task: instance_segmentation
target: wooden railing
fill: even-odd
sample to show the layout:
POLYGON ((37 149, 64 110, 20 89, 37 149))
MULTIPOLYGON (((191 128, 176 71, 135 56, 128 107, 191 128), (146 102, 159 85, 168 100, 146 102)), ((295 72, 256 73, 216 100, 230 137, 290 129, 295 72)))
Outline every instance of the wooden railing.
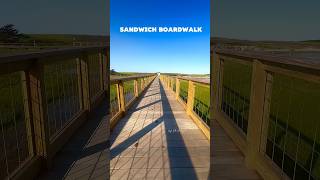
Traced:
POLYGON ((0 56, 0 137, 0 179, 31 179, 35 178, 41 168, 50 167, 53 157, 68 140, 77 128, 87 119, 88 115, 101 101, 107 97, 109 70, 108 46, 96 46, 83 48, 62 49, 8 56, 0 56))
MULTIPOLYGON (((280 179, 284 178, 299 179, 320 179, 320 123, 319 119, 320 105, 320 63, 301 59, 297 59, 250 53, 242 53, 231 51, 217 50, 212 54, 211 65, 211 114, 213 119, 212 123, 217 121, 225 130, 244 154, 246 163, 251 168, 257 170, 264 179, 280 179)), ((211 141, 212 149, 215 142, 211 141)), ((214 127, 213 123, 210 127, 214 127)))
POLYGON ((193 78, 182 77, 178 76, 164 75, 161 74, 160 79, 163 85, 168 89, 174 92, 178 101, 182 104, 185 109, 187 113, 194 121, 208 139, 210 139, 210 128, 209 130, 210 122, 210 82, 206 80, 193 78))
POLYGON ((155 74, 143 74, 145 75, 130 76, 128 77, 114 78, 110 80, 110 124, 111 130, 114 128, 118 121, 118 120, 124 116, 126 112, 133 104, 137 99, 151 83, 157 75, 155 74))

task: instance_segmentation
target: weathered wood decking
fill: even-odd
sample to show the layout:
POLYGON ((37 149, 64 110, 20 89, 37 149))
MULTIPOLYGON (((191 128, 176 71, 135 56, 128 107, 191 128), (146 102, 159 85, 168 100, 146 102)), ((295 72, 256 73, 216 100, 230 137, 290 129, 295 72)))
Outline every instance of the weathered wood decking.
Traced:
MULTIPOLYGON (((141 99, 127 114, 117 125, 111 135, 111 158, 110 171, 111 179, 192 179, 209 179, 210 159, 210 143, 194 123, 187 115, 181 104, 175 99, 175 94, 164 89, 157 78, 141 99)), ((226 134, 217 123, 214 137, 216 144, 214 144, 213 174, 211 179, 259 179, 256 173, 247 169, 244 164, 242 155, 226 134)))

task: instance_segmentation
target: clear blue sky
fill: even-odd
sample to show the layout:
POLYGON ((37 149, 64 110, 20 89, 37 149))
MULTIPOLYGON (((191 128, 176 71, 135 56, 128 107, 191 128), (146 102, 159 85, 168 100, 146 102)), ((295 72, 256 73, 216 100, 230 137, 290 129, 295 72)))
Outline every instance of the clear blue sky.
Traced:
POLYGON ((80 34, 103 35, 108 35, 108 25, 109 15, 108 17, 109 1, 107 0, 0 0, 0 26, 7 24, 15 24, 19 30, 25 33, 38 33, 61 34, 80 34))
POLYGON ((211 5, 212 9, 213 22, 211 25, 213 28, 212 36, 242 39, 261 40, 299 40, 320 39, 320 0, 213 0, 211 5))
POLYGON ((209 73, 210 61, 210 39, 210 0, 118 0, 110 0, 111 16, 110 24, 111 46, 111 67, 117 71, 142 72, 166 72, 189 73, 209 73), (119 26, 203 26, 203 33, 119 33, 119 26))

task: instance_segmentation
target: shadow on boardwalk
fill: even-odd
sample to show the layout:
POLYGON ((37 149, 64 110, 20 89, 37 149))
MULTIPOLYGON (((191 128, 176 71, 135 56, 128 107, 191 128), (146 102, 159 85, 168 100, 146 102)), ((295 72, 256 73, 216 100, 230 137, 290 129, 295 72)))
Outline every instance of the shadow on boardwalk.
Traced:
POLYGON ((137 103, 117 125, 111 135, 111 179, 203 179, 207 179, 209 172, 209 142, 193 122, 186 114, 183 108, 175 99, 173 94, 164 90, 158 79, 156 79, 143 96, 137 103))
POLYGON ((102 105, 92 112, 86 123, 84 123, 78 131, 74 134, 70 140, 56 156, 54 159, 52 166, 50 170, 40 175, 39 179, 47 179, 51 180, 64 179, 106 179, 109 175, 109 160, 108 155, 109 153, 107 139, 109 127, 106 115, 106 111, 107 107, 106 100, 104 100, 102 105))

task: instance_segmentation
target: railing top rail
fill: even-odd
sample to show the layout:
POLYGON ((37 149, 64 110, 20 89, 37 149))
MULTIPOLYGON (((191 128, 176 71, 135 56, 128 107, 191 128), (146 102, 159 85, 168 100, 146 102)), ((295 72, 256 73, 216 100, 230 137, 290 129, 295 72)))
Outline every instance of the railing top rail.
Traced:
POLYGON ((189 80, 193 82, 198 83, 205 85, 210 85, 210 79, 206 79, 198 77, 199 78, 195 77, 189 77, 177 76, 173 76, 164 74, 164 75, 169 76, 183 80, 185 80, 189 81, 189 80))
POLYGON ((305 71, 311 71, 315 72, 320 73, 320 60, 302 58, 300 57, 294 57, 281 55, 277 55, 269 54, 258 52, 242 52, 231 50, 216 49, 214 50, 216 54, 241 59, 248 61, 259 60, 264 63, 267 64, 274 65, 282 67, 284 66, 287 67, 292 67, 296 69, 302 69, 305 71))
POLYGON ((52 50, 46 50, 35 52, 31 52, 23 53, 8 55, 0 55, 0 66, 1 64, 14 63, 18 63, 34 59, 48 58, 52 57, 65 56, 71 55, 70 56, 84 52, 94 51, 98 50, 102 50, 107 48, 110 46, 106 45, 101 45, 103 46, 95 46, 79 47, 65 48, 61 48, 52 50))
POLYGON ((120 82, 121 81, 123 82, 128 81, 135 80, 139 78, 148 77, 154 76, 157 74, 144 74, 140 75, 136 75, 132 76, 122 77, 112 78, 111 76, 110 82, 111 84, 115 84, 120 82))
POLYGON ((191 77, 183 77, 177 76, 178 80, 179 79, 190 81, 197 83, 203 84, 206 85, 210 85, 210 79, 199 78, 191 77))

